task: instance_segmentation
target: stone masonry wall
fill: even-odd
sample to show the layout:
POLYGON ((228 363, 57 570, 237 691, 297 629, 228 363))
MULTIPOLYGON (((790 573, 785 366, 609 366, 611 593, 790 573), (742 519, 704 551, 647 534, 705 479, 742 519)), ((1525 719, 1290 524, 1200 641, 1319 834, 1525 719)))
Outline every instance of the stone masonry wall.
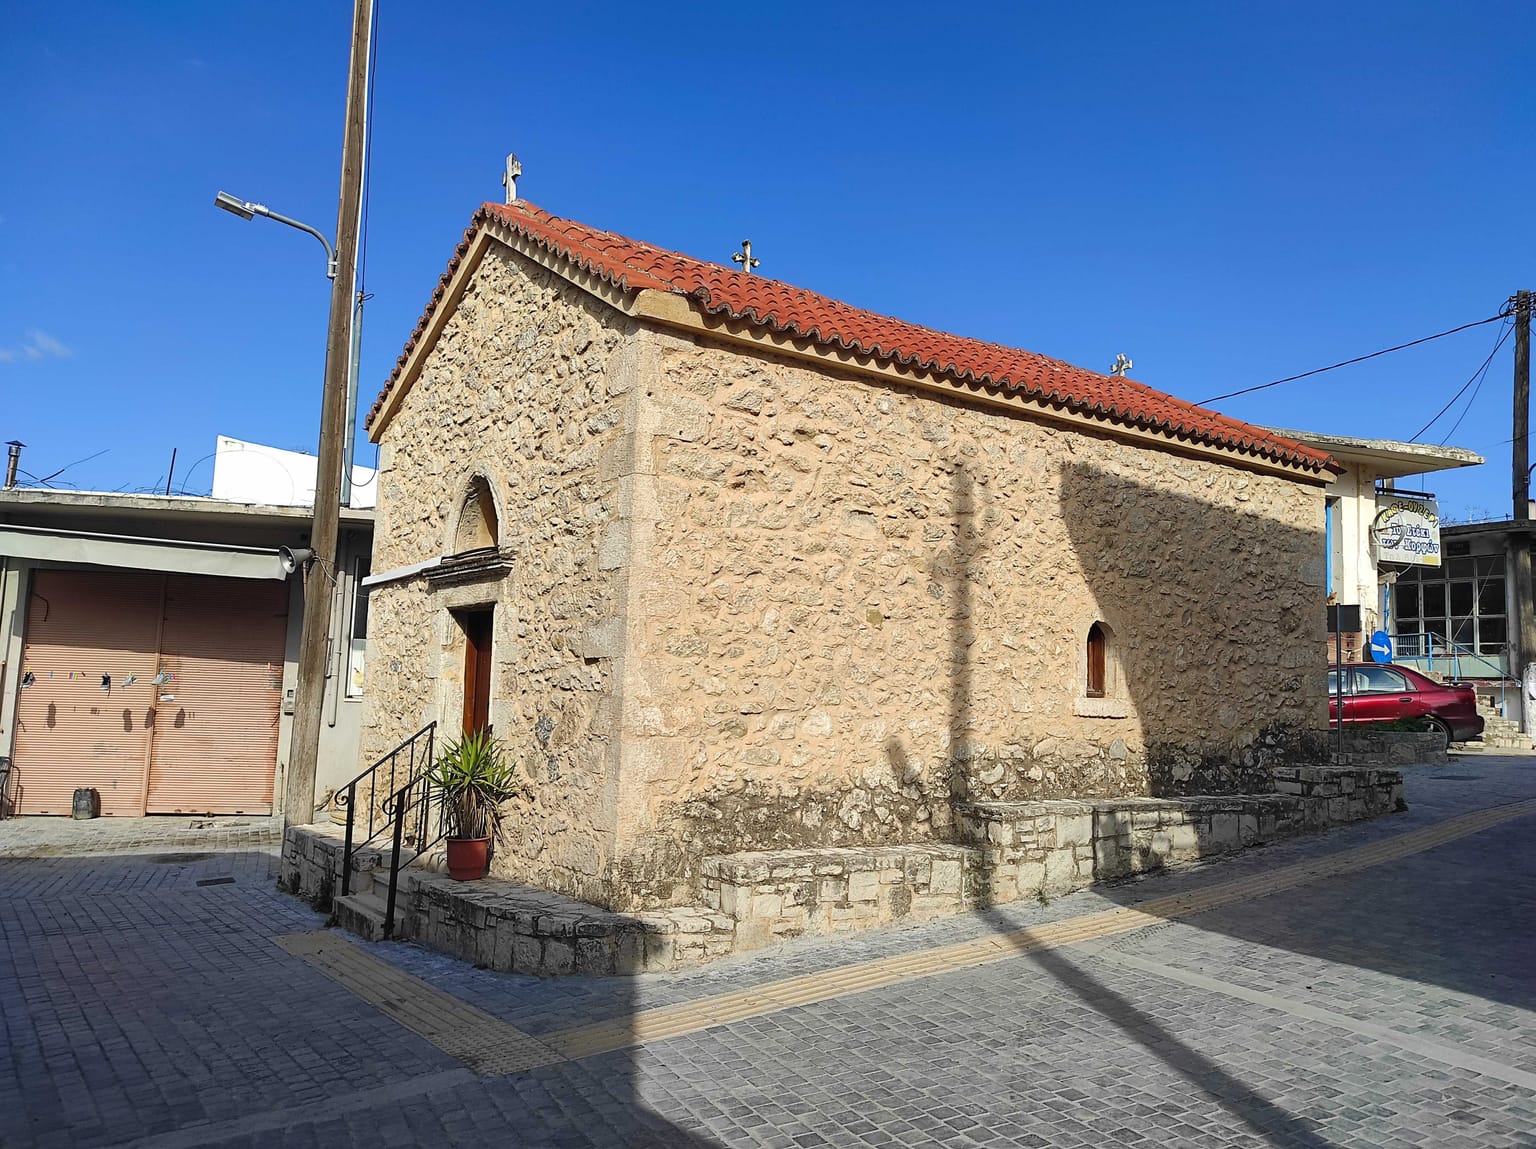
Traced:
POLYGON ((602 452, 623 436, 634 372, 624 357, 626 319, 563 280, 507 251, 493 246, 428 357, 418 380, 382 436, 379 512, 372 569, 378 573, 453 552, 462 503, 474 475, 487 478, 495 496, 501 546, 512 562, 510 575, 446 586, 421 577, 382 585, 373 591, 362 756, 367 765, 433 718, 440 722, 439 743, 459 732, 463 701, 463 637, 451 609, 495 605, 491 720, 535 790, 535 801, 510 808, 507 840, 495 858, 495 873, 529 880, 589 900, 604 901, 614 833, 618 725, 614 667, 621 648, 626 577, 611 553, 627 536, 620 483, 599 473, 602 452))
POLYGON ((634 465, 637 493, 631 564, 617 888, 635 906, 697 897, 700 857, 740 850, 950 841, 958 802, 1270 789, 1268 768, 1317 758, 1307 731, 1323 726, 1322 495, 1318 487, 1047 424, 995 408, 658 331, 641 330, 638 355, 647 386, 634 465), (1109 697, 1086 698, 1086 636, 1096 620, 1109 631, 1109 697))

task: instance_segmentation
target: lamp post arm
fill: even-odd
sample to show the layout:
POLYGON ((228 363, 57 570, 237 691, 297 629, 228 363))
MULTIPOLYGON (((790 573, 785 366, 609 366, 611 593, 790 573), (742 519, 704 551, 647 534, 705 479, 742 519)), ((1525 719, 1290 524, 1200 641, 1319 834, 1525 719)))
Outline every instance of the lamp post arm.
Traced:
POLYGON ((247 206, 255 213, 312 235, 323 245, 327 254, 327 277, 334 280, 337 273, 337 259, 331 244, 321 232, 311 226, 275 211, 262 204, 248 204, 247 206))

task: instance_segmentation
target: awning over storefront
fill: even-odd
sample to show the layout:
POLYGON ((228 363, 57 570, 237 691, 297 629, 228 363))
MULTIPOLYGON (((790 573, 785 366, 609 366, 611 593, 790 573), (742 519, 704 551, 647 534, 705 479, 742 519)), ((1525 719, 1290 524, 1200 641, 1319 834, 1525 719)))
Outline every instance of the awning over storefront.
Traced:
POLYGON ((75 564, 252 579, 282 579, 286 577, 275 549, 199 543, 191 541, 116 535, 0 523, 0 555, 63 564, 75 564))

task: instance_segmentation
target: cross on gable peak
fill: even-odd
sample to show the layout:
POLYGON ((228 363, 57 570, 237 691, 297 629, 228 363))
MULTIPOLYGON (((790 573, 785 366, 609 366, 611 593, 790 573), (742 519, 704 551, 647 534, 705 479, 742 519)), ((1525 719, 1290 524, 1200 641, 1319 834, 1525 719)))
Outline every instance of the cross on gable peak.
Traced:
POLYGON ((738 264, 744 272, 751 274, 752 270, 760 265, 760 261, 752 255, 752 242, 748 239, 744 239, 741 245, 742 250, 732 255, 732 262, 738 264))

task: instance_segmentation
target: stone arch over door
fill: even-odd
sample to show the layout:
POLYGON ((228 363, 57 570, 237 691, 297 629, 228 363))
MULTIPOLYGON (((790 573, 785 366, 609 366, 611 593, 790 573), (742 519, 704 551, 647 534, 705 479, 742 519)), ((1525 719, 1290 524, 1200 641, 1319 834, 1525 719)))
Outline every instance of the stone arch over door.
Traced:
POLYGON ((463 486, 457 506, 449 517, 450 537, 446 540, 444 554, 453 555, 489 548, 502 548, 502 505, 496 485, 484 471, 476 469, 463 486))

